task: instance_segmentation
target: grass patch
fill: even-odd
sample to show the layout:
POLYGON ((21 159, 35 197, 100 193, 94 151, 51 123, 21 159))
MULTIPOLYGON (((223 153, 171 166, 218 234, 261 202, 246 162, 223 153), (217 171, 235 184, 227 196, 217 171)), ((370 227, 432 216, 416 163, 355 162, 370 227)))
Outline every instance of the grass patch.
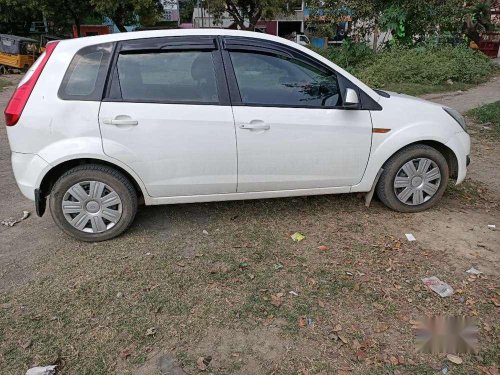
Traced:
POLYGON ((454 199, 474 205, 481 201, 487 201, 486 195, 488 191, 485 185, 478 181, 467 178, 467 179, 457 186, 454 182, 450 182, 448 188, 448 194, 454 199))
POLYGON ((407 95, 418 96, 426 94, 447 92, 450 91, 464 91, 469 89, 475 86, 474 84, 462 83, 454 83, 453 85, 447 84, 430 84, 408 83, 394 83, 390 82, 386 84, 379 88, 384 90, 407 94, 407 95))
POLYGON ((408 365, 404 366, 384 365, 385 366, 378 367, 372 370, 371 375, 393 375, 403 373, 411 374, 416 375, 432 375, 436 374, 436 370, 428 366, 424 365, 408 365))
POLYGON ((489 366, 497 364, 500 362, 500 350, 498 346, 494 345, 493 345, 480 352, 481 360, 482 364, 486 366, 489 366))
MULTIPOLYGON (((440 357, 415 355, 408 319, 417 316, 423 311, 467 314, 471 308, 457 298, 441 299, 425 290, 420 283, 421 276, 437 274, 452 285, 461 285, 464 273, 450 270, 450 258, 439 251, 428 252, 417 244, 396 240, 380 224, 406 220, 389 210, 373 207, 369 217, 363 209, 363 202, 351 196, 326 196, 289 199, 174 206, 168 209, 173 228, 168 231, 133 228, 125 235, 111 242, 91 244, 79 243, 61 235, 52 255, 36 264, 40 274, 30 282, 0 294, 0 374, 23 374, 30 366, 60 363, 60 374, 141 373, 138 369, 151 363, 152 354, 161 349, 169 352, 188 373, 197 373, 196 362, 199 357, 213 356, 207 374, 260 373, 293 374, 305 369, 313 375, 324 369, 336 374, 343 367, 354 368, 358 374, 427 373, 443 363, 440 357), (382 347, 386 356, 404 354, 405 363, 393 367, 381 353, 382 347), (362 350, 369 362, 357 359, 354 339, 363 346, 362 350), (298 243, 291 241, 290 234, 298 230, 305 234, 306 239, 298 243), (317 248, 322 244, 330 246, 326 252, 317 248), (336 325, 342 325, 339 333, 333 334, 336 325), (154 326, 156 335, 145 334, 154 326), (282 303, 275 303, 279 294, 282 303), (124 360, 123 351, 130 353, 124 360)), ((474 298, 477 304, 489 303, 489 278, 461 286, 465 299, 474 298)), ((140 223, 148 229, 165 214, 159 207, 139 212, 140 223)), ((481 359, 473 358, 462 367, 468 371, 478 364, 493 363, 498 354, 491 348, 481 359)), ((478 315, 493 328, 498 326, 498 318, 494 313, 478 315)), ((496 333, 486 331, 482 337, 493 342, 496 333)))
POLYGON ((375 87, 383 87, 388 83, 413 83, 431 85, 443 85, 449 80, 458 83, 464 83, 475 84, 483 82, 493 69, 491 62, 484 54, 461 46, 456 47, 446 46, 437 48, 395 48, 377 55, 373 63, 361 67, 359 74, 360 78, 375 87))
POLYGON ((496 140, 500 140, 500 101, 499 101, 473 109, 466 114, 471 117, 477 122, 479 126, 478 130, 480 135, 484 136, 488 138, 496 140))

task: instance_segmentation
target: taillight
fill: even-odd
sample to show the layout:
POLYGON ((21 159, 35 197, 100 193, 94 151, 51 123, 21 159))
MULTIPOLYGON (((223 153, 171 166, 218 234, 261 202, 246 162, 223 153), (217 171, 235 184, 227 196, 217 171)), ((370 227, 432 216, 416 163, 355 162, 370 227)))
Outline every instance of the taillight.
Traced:
POLYGON ((42 71, 59 41, 54 41, 47 44, 45 52, 27 73, 14 93, 8 103, 4 112, 7 127, 16 125, 20 118, 24 108, 42 71))

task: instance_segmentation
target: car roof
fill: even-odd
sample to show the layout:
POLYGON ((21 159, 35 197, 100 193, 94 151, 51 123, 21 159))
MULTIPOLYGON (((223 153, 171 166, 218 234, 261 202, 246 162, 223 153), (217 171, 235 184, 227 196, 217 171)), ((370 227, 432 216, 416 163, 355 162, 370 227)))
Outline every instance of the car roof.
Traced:
POLYGON ((156 30, 150 30, 129 32, 117 33, 86 37, 71 39, 69 39, 62 41, 66 44, 72 43, 86 45, 90 45, 109 42, 113 42, 127 40, 153 38, 175 36, 231 36, 236 36, 256 38, 268 40, 272 40, 284 43, 289 42, 292 46, 294 43, 283 38, 268 34, 258 32, 235 30, 212 28, 199 28, 197 29, 178 29, 156 30))
POLYGON ((7 34, 0 34, 0 39, 9 39, 17 41, 38 42, 35 40, 30 38, 13 35, 7 34))

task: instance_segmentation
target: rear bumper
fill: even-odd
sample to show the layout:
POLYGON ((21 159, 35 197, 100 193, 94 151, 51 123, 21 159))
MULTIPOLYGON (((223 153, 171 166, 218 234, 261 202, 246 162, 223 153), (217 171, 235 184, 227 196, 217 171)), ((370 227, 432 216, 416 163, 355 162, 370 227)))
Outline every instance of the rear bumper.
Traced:
POLYGON ((12 152, 11 159, 12 166, 15 178, 19 188, 24 196, 30 200, 35 201, 35 189, 38 189, 41 177, 44 171, 49 167, 48 163, 36 154, 29 154, 12 152))
POLYGON ((471 144, 470 136, 465 132, 461 132, 454 135, 446 144, 454 153, 457 159, 458 169, 458 173, 456 182, 457 184, 462 183, 466 176, 467 168, 470 162, 471 144))

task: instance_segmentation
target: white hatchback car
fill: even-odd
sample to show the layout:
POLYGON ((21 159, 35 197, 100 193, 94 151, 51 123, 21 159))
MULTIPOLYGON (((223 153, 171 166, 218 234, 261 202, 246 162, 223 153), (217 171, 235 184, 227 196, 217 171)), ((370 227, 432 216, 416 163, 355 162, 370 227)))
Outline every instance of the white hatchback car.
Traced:
POLYGON ((5 110, 6 122, 15 178, 24 195, 35 202, 38 215, 44 214, 47 196, 53 218, 63 231, 83 241, 105 241, 125 231, 133 221, 140 200, 149 205, 359 192, 365 192, 370 200, 375 190, 382 203, 399 212, 416 212, 432 207, 442 195, 450 177, 459 183, 464 180, 469 159, 470 141, 463 118, 454 110, 404 95, 373 90, 330 61, 293 42, 261 33, 206 29, 124 33, 52 42, 19 84, 5 110))

